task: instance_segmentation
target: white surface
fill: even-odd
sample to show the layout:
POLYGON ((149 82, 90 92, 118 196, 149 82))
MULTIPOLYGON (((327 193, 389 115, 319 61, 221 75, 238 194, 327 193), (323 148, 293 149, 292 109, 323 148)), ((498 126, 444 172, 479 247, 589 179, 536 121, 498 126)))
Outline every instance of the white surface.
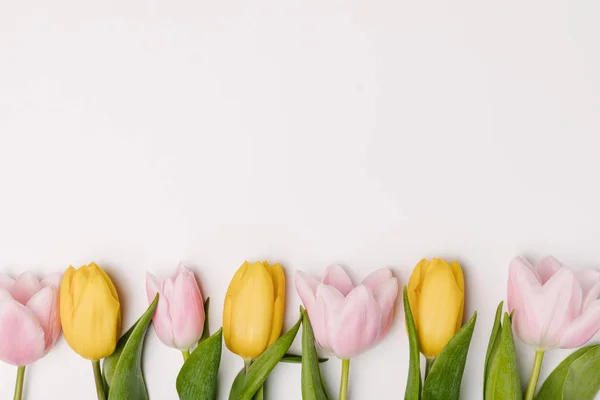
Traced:
MULTIPOLYGON (((573 267, 600 267, 600 157, 600 57, 597 1, 412 1, 183 1, 0 1, 0 270, 16 274, 32 266, 39 270, 60 270, 94 260, 106 268, 117 283, 124 303, 124 326, 129 326, 147 306, 144 290, 145 270, 167 274, 180 259, 195 267, 212 302, 211 326, 219 327, 224 293, 234 272, 244 259, 279 261, 285 265, 289 283, 286 328, 296 319, 299 301, 292 284, 293 271, 301 268, 317 275, 330 262, 343 262, 357 280, 380 266, 392 266, 404 285, 421 256, 457 257, 463 263, 468 287, 466 317, 476 309, 480 312, 463 383, 463 399, 480 399, 482 364, 496 304, 504 298, 508 260, 518 253, 536 257, 550 253, 573 267)), ((403 397, 408 357, 408 346, 399 301, 396 322, 385 343, 351 362, 351 399, 397 399, 403 397)), ((26 371, 26 399, 93 399, 92 366, 75 354, 61 338, 51 353, 26 371)), ((176 399, 174 382, 182 361, 179 353, 163 346, 150 331, 145 360, 146 375, 152 399, 176 399)), ((273 374, 267 391, 270 399, 300 399, 300 367, 282 364, 273 374)), ((219 399, 224 399, 241 362, 224 348, 219 399)), ((0 364, 0 399, 12 397, 15 368, 0 364)), ((322 366, 331 393, 337 393, 340 363, 336 359, 322 366)), ((541 375, 545 376, 567 352, 554 351, 547 356, 541 375)), ((519 346, 525 385, 533 351, 519 346)))

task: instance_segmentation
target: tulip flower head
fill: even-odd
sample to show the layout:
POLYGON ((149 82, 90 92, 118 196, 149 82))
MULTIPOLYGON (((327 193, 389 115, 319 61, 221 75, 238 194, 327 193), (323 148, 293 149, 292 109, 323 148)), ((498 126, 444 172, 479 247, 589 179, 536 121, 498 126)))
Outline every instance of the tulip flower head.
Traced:
POLYGON ((116 289, 107 274, 94 263, 77 268, 69 267, 63 277, 60 292, 60 313, 64 336, 68 344, 77 353, 88 360, 98 360, 106 357, 114 352, 121 329, 121 314, 119 298, 116 289))
POLYGON ((223 334, 226 346, 234 353, 239 355, 246 360, 251 360, 257 357, 269 347, 280 336, 282 328, 285 304, 285 276, 283 270, 279 264, 271 265, 267 262, 250 263, 246 261, 236 272, 228 288, 225 299, 223 317, 223 334))
POLYGON ((49 274, 40 281, 32 272, 25 272, 15 280, 0 273, 0 360, 16 366, 24 366, 33 363, 47 354, 58 338, 61 328, 59 314, 58 290, 60 283, 60 274, 49 274))
POLYGON ((552 257, 544 258, 535 266, 522 257, 516 257, 510 262, 508 285, 507 303, 509 311, 514 311, 513 328, 516 335, 524 342, 540 350, 555 348, 573 348, 581 346, 591 339, 600 329, 600 271, 591 269, 574 272, 562 266, 552 257))
POLYGON ((408 285, 408 298, 416 329, 421 352, 429 359, 435 358, 462 326, 464 303, 464 281, 462 269, 457 261, 450 263, 442 259, 435 258, 430 261, 424 259, 419 262, 411 274, 408 285))
POLYGON ((327 268, 321 282, 301 271, 296 272, 295 282, 297 291, 308 314, 314 333, 316 342, 324 351, 341 359, 347 360, 371 348, 385 338, 391 326, 395 302, 398 294, 398 282, 389 269, 384 268, 371 273, 356 288, 343 268, 337 265, 332 265, 327 268))
POLYGON ((153 301, 158 292, 159 300, 153 319, 153 324, 158 337, 167 346, 181 350, 187 350, 191 348, 198 342, 202 335, 205 321, 204 303, 200 289, 193 273, 184 264, 179 264, 171 277, 163 278, 158 278, 147 272, 146 288, 149 304, 153 301))

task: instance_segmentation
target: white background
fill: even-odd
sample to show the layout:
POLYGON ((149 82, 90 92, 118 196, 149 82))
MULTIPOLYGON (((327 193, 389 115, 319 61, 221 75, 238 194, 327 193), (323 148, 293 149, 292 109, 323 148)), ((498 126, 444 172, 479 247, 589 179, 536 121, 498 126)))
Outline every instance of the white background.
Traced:
MULTIPOLYGON (((318 275, 332 261, 345 264, 356 281, 377 267, 390 266, 405 285, 413 266, 425 255, 460 259, 467 283, 466 317, 477 309, 479 317, 463 382, 462 399, 480 399, 483 360, 496 304, 505 297, 508 260, 519 253, 536 258, 550 253, 573 268, 600 267, 600 51, 597 1, 547 0, 521 1, 442 0, 168 1, 20 1, 0 0, 0 270, 15 275, 29 268, 50 272, 96 260, 116 280, 122 300, 126 328, 146 309, 145 271, 167 275, 180 259, 194 267, 213 306, 210 320, 214 331, 220 325, 223 297, 233 272, 246 259, 282 262, 288 278, 286 329, 295 321, 299 302, 292 283, 296 268, 318 275)), ((409 350, 399 301, 396 322, 386 341, 351 362, 351 399, 396 399, 403 398, 409 350)), ((93 399, 92 367, 60 340, 50 354, 26 370, 26 399, 93 399)), ((162 345, 150 330, 145 359, 146 376, 152 399, 177 399, 174 384, 182 359, 179 353, 162 345)), ((282 364, 269 379, 269 399, 300 399, 300 366, 282 364)), ((223 348, 219 399, 224 399, 242 361, 223 348)), ((16 368, 0 366, 0 399, 11 398, 16 368)), ((337 396, 340 362, 332 359, 322 369, 331 393, 337 396)), ((533 351, 518 343, 525 386, 533 351)), ((546 357, 542 378, 569 352, 553 351, 546 357)))

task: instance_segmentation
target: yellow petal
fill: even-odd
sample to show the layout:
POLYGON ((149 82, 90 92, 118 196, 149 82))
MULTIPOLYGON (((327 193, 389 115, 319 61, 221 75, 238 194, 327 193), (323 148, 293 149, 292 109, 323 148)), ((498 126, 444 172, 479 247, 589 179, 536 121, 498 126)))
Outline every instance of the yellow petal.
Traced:
POLYGON ((409 301, 409 305, 412 313, 415 325, 418 330, 418 313, 417 313, 419 301, 419 297, 421 285, 422 280, 424 276, 424 272, 426 272, 429 264, 428 260, 424 258, 414 268, 409 280, 407 289, 409 301))
POLYGON ((73 299, 71 295, 71 285, 73 278, 73 276, 76 271, 71 265, 65 272, 62 278, 60 287, 59 302, 60 316, 63 333, 66 339, 72 335, 72 312, 74 305, 73 299))
POLYGON ((231 281, 227 290, 224 303, 223 320, 223 334, 226 346, 231 349, 231 344, 230 340, 231 334, 231 318, 232 312, 233 296, 238 293, 241 286, 248 267, 250 264, 246 261, 245 261, 236 272, 231 281))
POLYGON ((460 330, 462 326, 462 322, 464 309, 464 278, 462 269, 460 265, 456 260, 449 265, 452 269, 457 285, 463 293, 463 300, 460 307, 460 311, 457 317, 456 326, 456 331, 460 330))
POLYGON ((464 298, 463 292, 458 286, 452 269, 445 260, 435 259, 428 266, 426 275, 422 279, 417 313, 419 324, 417 330, 422 353, 427 357, 436 357, 456 332, 456 320, 461 313, 464 298))
MULTIPOLYGON (((273 310, 273 316, 271 336, 267 347, 277 340, 281 334, 283 322, 285 307, 286 281, 284 272, 280 264, 276 264, 269 267, 268 270, 272 278, 274 289, 274 298, 275 298, 273 310)), ((270 264, 265 262, 266 266, 270 264)))
POLYGON ((272 327, 274 300, 274 286, 270 274, 260 262, 246 265, 246 271, 238 281, 235 276, 230 286, 235 286, 230 294, 230 312, 228 340, 226 344, 231 351, 247 359, 254 359, 266 349, 271 335, 272 327))

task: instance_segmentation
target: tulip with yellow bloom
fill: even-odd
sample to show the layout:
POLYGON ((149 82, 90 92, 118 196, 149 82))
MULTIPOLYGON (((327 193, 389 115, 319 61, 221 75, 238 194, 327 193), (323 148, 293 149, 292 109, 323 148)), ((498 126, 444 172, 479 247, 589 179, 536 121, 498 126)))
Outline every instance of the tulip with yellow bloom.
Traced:
POLYGON ((247 364, 261 354, 274 342, 279 338, 282 329, 285 303, 285 275, 280 264, 270 265, 267 261, 251 263, 245 261, 235 274, 226 293, 223 316, 223 334, 226 346, 234 353, 240 355, 247 364))
POLYGON ((464 281, 462 269, 457 260, 450 263, 442 259, 435 258, 430 261, 424 259, 419 262, 413 271, 408 284, 408 297, 415 324, 421 353, 426 357, 428 366, 432 365, 432 362, 461 327, 462 323, 464 304, 464 281))
POLYGON ((81 356, 93 362, 99 400, 105 398, 102 385, 99 360, 108 356, 114 352, 121 330, 121 312, 119 298, 113 283, 106 273, 94 263, 76 269, 70 266, 64 274, 60 289, 60 314, 64 337, 71 348, 81 356))

